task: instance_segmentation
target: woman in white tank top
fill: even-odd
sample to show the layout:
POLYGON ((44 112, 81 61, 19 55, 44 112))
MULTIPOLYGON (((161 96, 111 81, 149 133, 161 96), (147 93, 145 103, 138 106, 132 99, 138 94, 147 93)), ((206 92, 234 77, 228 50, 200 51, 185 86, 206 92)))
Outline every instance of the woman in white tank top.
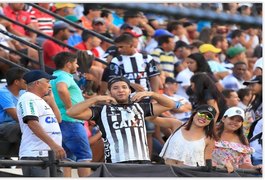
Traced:
POLYGON ((153 122, 158 125, 167 128, 171 128, 173 133, 171 135, 167 140, 160 154, 160 156, 164 158, 166 164, 170 165, 174 164, 177 165, 200 166, 205 166, 206 159, 212 160, 212 152, 214 147, 215 131, 214 124, 214 119, 216 115, 216 110, 212 106, 204 104, 198 107, 193 113, 189 120, 186 124, 182 124, 182 122, 172 118, 165 119, 159 118, 154 119, 153 122))

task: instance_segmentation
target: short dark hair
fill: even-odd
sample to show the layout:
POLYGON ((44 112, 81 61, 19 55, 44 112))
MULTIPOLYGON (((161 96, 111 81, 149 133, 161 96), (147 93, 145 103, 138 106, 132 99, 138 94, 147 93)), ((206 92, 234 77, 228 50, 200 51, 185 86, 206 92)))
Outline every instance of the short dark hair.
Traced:
POLYGON ((171 35, 162 35, 164 36, 160 36, 158 39, 158 45, 160 46, 164 43, 169 43, 169 39, 174 37, 170 36, 171 35))
POLYGON ((64 51, 62 52, 60 52, 53 57, 53 60, 55 64, 57 70, 58 69, 62 69, 65 65, 65 64, 69 62, 73 62, 77 59, 77 55, 70 52, 64 51))
POLYGON ((231 35, 231 39, 233 39, 237 37, 240 37, 242 35, 243 31, 239 29, 235 29, 237 30, 232 31, 231 35))
POLYGON ((89 31, 85 30, 84 30, 81 35, 82 41, 85 42, 86 41, 90 38, 94 36, 95 35, 92 35, 89 31))
POLYGON ((239 61, 234 64, 234 68, 239 65, 242 65, 240 64, 246 65, 246 63, 242 61, 239 61))
POLYGON ((235 90, 231 89, 224 89, 222 92, 223 96, 226 98, 230 98, 231 96, 232 91, 233 92, 237 92, 235 90))
POLYGON ((111 14, 112 14, 111 10, 107 9, 102 9, 101 11, 101 15, 99 16, 103 17, 107 17, 106 18, 111 14))
POLYGON ((216 35, 212 38, 211 43, 211 44, 215 46, 219 43, 217 42, 221 42, 225 40, 225 37, 221 35, 216 35))
POLYGON ((13 67, 11 68, 6 72, 5 77, 7 82, 7 86, 9 86, 13 84, 15 80, 19 80, 23 78, 23 74, 24 75, 26 71, 20 68, 16 67, 13 67))
POLYGON ((132 35, 127 34, 123 34, 121 35, 116 38, 115 37, 114 43, 128 43, 128 44, 133 42, 133 38, 132 35))
POLYGON ((237 92, 238 96, 241 101, 243 101, 244 97, 249 95, 251 91, 251 89, 247 88, 241 88, 243 89, 239 89, 237 92))

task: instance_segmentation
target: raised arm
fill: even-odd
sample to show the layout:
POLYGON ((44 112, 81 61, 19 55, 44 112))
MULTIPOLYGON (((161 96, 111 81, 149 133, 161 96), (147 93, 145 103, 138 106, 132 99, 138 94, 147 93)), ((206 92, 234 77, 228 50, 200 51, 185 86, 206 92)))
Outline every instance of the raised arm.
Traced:
POLYGON ((162 113, 169 110, 173 109, 175 106, 175 102, 167 97, 151 91, 147 91, 143 92, 139 92, 134 95, 131 100, 135 102, 139 102, 142 98, 147 97, 151 97, 158 103, 152 103, 153 105, 153 112, 154 116, 158 116, 162 113))
POLYGON ((96 104, 100 102, 105 103, 116 103, 115 99, 109 96, 96 96, 94 97, 93 97, 77 104, 76 104, 67 110, 67 115, 68 115, 74 118, 82 120, 86 120, 91 118, 92 114, 92 112, 90 108, 91 106, 96 104))

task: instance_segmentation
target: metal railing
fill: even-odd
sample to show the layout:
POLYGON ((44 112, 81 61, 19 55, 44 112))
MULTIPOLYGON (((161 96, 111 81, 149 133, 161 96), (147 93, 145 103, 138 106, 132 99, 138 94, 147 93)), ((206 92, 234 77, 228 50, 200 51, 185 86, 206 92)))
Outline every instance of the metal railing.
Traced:
MULTIPOLYGON (((48 159, 47 161, 35 160, 16 160, 18 161, 10 160, 0 160, 0 166, 34 166, 49 167, 50 173, 50 177, 57 177, 57 167, 71 167, 73 168, 86 167, 90 168, 95 169, 103 165, 109 163, 92 162, 86 163, 88 162, 78 162, 60 161, 55 159, 55 156, 53 151, 48 151, 48 159)), ((236 173, 251 174, 255 175, 259 174, 258 170, 252 169, 236 169, 235 171, 236 173)), ((175 166, 177 167, 185 170, 189 170, 200 171, 209 172, 209 171, 208 169, 207 171, 202 168, 204 167, 200 167, 180 166, 175 166)), ((227 169, 223 169, 215 168, 210 171, 210 172, 220 172, 227 173, 227 169)), ((127 162, 126 165, 128 165, 127 162)), ((119 164, 121 163, 116 163, 119 164)))
MULTIPOLYGON (((27 41, 22 38, 11 33, 3 30, 1 29, 0 28, 0 33, 1 33, 11 38, 23 43, 24 44, 38 51, 39 61, 40 66, 43 71, 45 71, 45 67, 43 57, 43 48, 27 41)), ((0 17, 2 16, 0 13, 0 17)))

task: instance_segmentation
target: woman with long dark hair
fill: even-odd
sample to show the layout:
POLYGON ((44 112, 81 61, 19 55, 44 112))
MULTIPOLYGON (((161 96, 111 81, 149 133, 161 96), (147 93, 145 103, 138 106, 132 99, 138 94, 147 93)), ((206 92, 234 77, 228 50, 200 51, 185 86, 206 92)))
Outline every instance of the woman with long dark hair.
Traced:
POLYGON ((193 109, 197 107, 202 104, 207 104, 212 106, 216 109, 217 113, 215 120, 215 122, 219 121, 222 117, 225 110, 227 109, 223 95, 219 92, 215 84, 211 78, 206 74, 208 73, 201 73, 201 72, 193 75, 190 80, 191 84, 192 85, 188 88, 187 93, 190 97, 189 99, 192 105, 193 109))
POLYGON ((173 118, 157 118, 152 120, 152 122, 161 127, 170 128, 173 132, 164 145, 160 155, 165 160, 165 164, 183 165, 194 166, 205 166, 211 163, 212 156, 212 152, 214 147, 214 141, 216 138, 215 131, 215 127, 214 119, 216 115, 216 110, 212 106, 205 104, 197 107, 187 122, 183 124, 179 121, 173 118))
POLYGON ((251 153, 253 153, 253 148, 250 147, 247 139, 244 134, 243 129, 243 122, 245 118, 245 114, 242 108, 236 107, 230 107, 224 114, 224 116, 220 122, 217 127, 217 136, 218 140, 215 143, 215 148, 212 154, 213 162, 213 166, 221 168, 227 168, 227 172, 233 172, 235 168, 242 168, 257 169, 262 167, 261 165, 253 166, 251 162, 251 153))
POLYGON ((211 69, 207 61, 201 53, 192 53, 194 54, 190 54, 187 58, 187 62, 189 70, 195 74, 201 72, 205 72, 214 82, 220 92, 222 92, 223 88, 222 84, 218 81, 211 70, 211 69))

